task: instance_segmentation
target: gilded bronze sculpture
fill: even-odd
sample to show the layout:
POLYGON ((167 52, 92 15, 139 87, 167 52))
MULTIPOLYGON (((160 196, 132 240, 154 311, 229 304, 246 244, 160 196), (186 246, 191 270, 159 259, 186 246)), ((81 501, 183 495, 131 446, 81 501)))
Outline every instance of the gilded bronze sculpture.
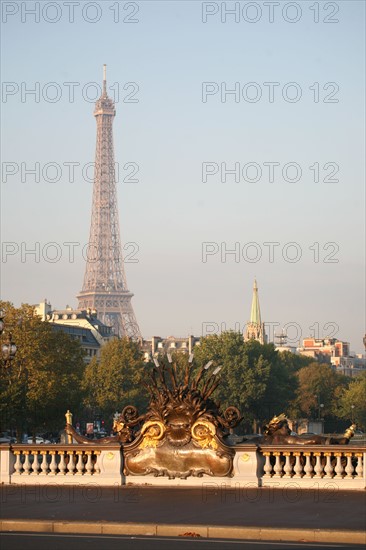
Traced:
POLYGON ((293 435, 289 426, 287 417, 283 414, 280 415, 273 417, 271 421, 264 427, 264 435, 255 437, 247 440, 248 442, 257 444, 258 445, 266 445, 270 444, 277 445, 287 444, 292 445, 326 445, 339 444, 344 445, 349 443, 349 441, 353 436, 356 425, 352 424, 341 437, 327 437, 315 434, 307 437, 302 437, 297 435, 293 435))
POLYGON ((212 361, 200 369, 196 375, 192 376, 192 357, 183 371, 177 367, 168 353, 168 362, 160 365, 156 359, 150 378, 150 383, 145 385, 150 395, 150 403, 147 413, 140 416, 134 406, 125 407, 120 416, 114 420, 113 429, 118 435, 95 440, 79 435, 69 423, 65 427, 66 433, 73 436, 77 442, 87 444, 121 444, 123 450, 125 475, 142 475, 167 476, 171 479, 178 477, 185 479, 189 476, 201 476, 205 474, 212 476, 232 476, 234 449, 224 443, 223 439, 241 419, 238 409, 230 406, 223 413, 211 396, 220 382, 219 373, 220 367, 216 368, 210 377, 208 374, 212 361))
POLYGON ((109 436, 96 440, 83 436, 73 428, 73 426, 68 422, 65 427, 65 431, 67 435, 73 437, 78 443, 82 443, 88 445, 99 445, 125 443, 133 442, 134 436, 133 428, 139 424, 143 420, 144 416, 138 417, 137 409, 134 407, 129 405, 123 409, 122 413, 114 418, 112 431, 118 435, 113 436, 109 436))
POLYGON ((185 479, 190 476, 230 476, 232 472, 234 450, 223 443, 223 437, 228 434, 230 429, 241 420, 239 410, 231 406, 222 414, 219 407, 210 397, 218 385, 220 380, 218 376, 219 368, 215 369, 210 378, 206 376, 212 362, 201 368, 195 377, 191 380, 191 368, 188 363, 182 379, 175 363, 169 363, 160 367, 154 367, 151 378, 152 383, 148 388, 150 395, 150 405, 141 429, 132 444, 124 445, 125 464, 124 471, 125 475, 142 475, 167 476, 171 479, 178 477, 185 479))

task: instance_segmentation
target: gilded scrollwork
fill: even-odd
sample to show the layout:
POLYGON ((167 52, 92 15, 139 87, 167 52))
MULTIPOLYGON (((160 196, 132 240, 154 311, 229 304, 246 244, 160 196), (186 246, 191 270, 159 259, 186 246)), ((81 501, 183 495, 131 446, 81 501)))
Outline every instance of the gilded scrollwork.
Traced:
POLYGON ((141 430, 141 434, 143 437, 142 441, 139 446, 140 449, 147 448, 156 448, 163 437, 165 433, 165 427, 163 423, 159 421, 148 421, 142 426, 141 430))
POLYGON ((206 448, 217 449, 219 445, 215 439, 216 429, 213 423, 207 421, 199 420, 192 426, 191 431, 192 437, 198 444, 202 449, 208 449, 206 448))

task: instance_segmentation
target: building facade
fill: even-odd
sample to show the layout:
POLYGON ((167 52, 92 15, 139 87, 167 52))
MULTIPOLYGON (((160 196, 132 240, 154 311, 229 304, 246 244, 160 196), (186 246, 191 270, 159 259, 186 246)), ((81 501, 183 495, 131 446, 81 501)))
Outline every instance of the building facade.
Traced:
POLYGON ((192 335, 185 337, 179 338, 171 336, 166 338, 162 338, 158 336, 151 337, 151 340, 142 340, 142 349, 145 361, 152 359, 160 354, 172 353, 177 352, 188 354, 194 353, 194 347, 200 345, 200 337, 196 337, 192 335))
POLYGON ((356 376, 366 370, 366 358, 361 355, 351 355, 350 350, 349 343, 333 338, 326 338, 320 339, 309 337, 303 339, 302 346, 297 349, 298 353, 313 358, 317 361, 331 364, 338 373, 350 376, 356 376))
POLYGON ((49 322, 55 331, 62 331, 74 339, 78 340, 82 348, 85 352, 85 360, 88 364, 95 355, 99 359, 101 347, 113 338, 115 338, 112 327, 104 325, 97 317, 96 311, 87 310, 73 309, 67 306, 64 310, 53 310, 50 303, 45 300, 35 307, 35 312, 44 322, 49 322))

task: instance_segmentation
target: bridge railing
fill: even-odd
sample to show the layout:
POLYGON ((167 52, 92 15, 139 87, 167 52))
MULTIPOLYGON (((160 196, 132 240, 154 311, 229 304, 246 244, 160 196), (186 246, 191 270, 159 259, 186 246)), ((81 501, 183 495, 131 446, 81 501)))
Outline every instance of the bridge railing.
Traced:
POLYGON ((279 481, 281 485, 290 479, 298 482, 299 486, 305 487, 311 485, 315 480, 321 486, 327 485, 332 482, 343 488, 366 488, 366 450, 365 446, 360 447, 354 446, 337 445, 321 446, 317 445, 293 446, 287 445, 277 446, 264 446, 260 448, 261 462, 260 475, 263 486, 272 481, 279 481))
POLYGON ((315 482, 319 488, 334 486, 346 489, 366 489, 366 446, 323 445, 269 445, 258 448, 253 445, 235 445, 232 477, 218 478, 207 476, 202 478, 190 477, 182 480, 178 478, 171 480, 165 477, 143 476, 123 476, 123 449, 118 445, 89 445, 77 444, 69 445, 41 444, 0 445, 0 483, 9 484, 47 484, 51 483, 84 484, 91 481, 103 485, 143 484, 169 486, 196 486, 202 484, 203 480, 221 481, 229 486, 234 484, 279 487, 294 485, 299 488, 313 487, 315 482))
POLYGON ((38 483, 63 482, 68 483, 72 480, 77 483, 78 478, 89 478, 101 484, 108 485, 121 481, 121 454, 119 445, 108 446, 64 445, 17 444, 9 446, 2 445, 0 449, 0 483, 38 483))

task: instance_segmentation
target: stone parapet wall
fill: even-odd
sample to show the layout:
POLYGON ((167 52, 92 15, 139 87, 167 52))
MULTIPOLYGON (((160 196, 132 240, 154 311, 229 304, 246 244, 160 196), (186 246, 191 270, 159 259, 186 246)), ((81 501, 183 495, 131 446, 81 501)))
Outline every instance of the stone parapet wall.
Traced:
POLYGON ((30 445, 23 445, 1 446, 0 451, 0 482, 6 484, 32 484, 36 483, 41 484, 59 483, 64 484, 86 484, 89 480, 104 486, 122 484, 122 457, 119 445, 107 446, 65 445, 30 445))
POLYGON ((218 485, 248 487, 274 487, 311 488, 366 489, 366 446, 322 445, 270 445, 259 448, 253 445, 236 445, 233 463, 233 475, 225 477, 208 476, 169 479, 165 476, 136 476, 123 474, 123 449, 118 445, 30 445, 1 445, 0 450, 0 484, 67 484, 84 485, 91 482, 101 486, 146 485, 169 487, 194 487, 206 485, 218 485))

